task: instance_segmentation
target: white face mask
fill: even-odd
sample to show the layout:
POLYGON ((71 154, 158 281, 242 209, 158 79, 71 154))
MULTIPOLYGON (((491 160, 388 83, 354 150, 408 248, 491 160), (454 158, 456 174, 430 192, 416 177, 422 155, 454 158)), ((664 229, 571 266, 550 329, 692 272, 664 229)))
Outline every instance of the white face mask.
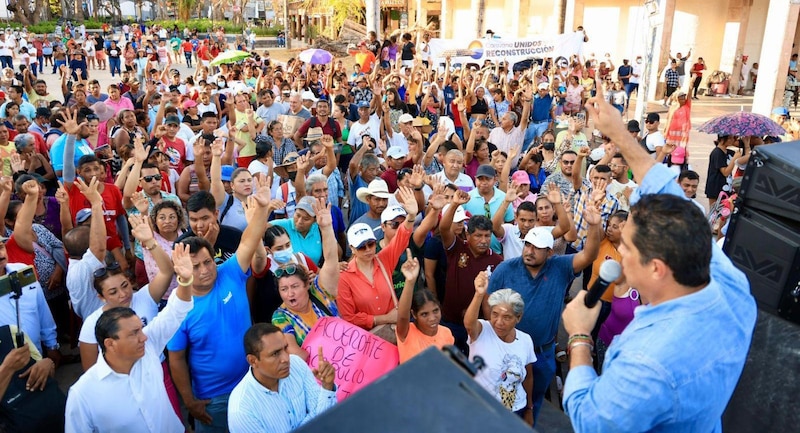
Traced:
POLYGON ((637 64, 641 64, 642 62, 642 60, 641 59, 637 59, 637 64))

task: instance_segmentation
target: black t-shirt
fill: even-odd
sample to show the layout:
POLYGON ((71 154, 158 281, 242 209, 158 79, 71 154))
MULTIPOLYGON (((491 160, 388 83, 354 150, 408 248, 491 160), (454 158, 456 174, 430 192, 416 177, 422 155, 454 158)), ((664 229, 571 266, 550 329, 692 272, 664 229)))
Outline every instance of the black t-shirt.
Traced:
MULTIPOLYGON (((217 265, 221 264, 228 260, 236 251, 241 241, 242 231, 230 226, 220 225, 220 231, 214 245, 215 250, 214 259, 217 265)), ((197 235, 195 235, 190 228, 189 230, 177 239, 176 243, 181 241, 186 238, 197 235)))
POLYGON ((408 42, 403 46, 401 54, 401 60, 413 60, 414 58, 413 47, 414 49, 414 43, 412 42, 408 42))
POLYGON ((380 48, 380 42, 377 40, 373 41, 367 41, 366 45, 368 50, 371 51, 377 58, 380 48))
POLYGON ((719 147, 715 147, 710 154, 705 192, 706 196, 709 198, 718 198, 719 194, 727 184, 727 177, 720 172, 720 169, 727 167, 729 159, 735 154, 731 151, 722 151, 719 147))

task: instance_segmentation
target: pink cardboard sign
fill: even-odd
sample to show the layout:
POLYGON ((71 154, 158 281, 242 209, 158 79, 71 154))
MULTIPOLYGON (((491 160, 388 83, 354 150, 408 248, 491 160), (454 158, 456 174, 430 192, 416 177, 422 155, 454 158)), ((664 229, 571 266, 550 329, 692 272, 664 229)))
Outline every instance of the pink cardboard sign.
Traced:
POLYGON ((322 345, 324 358, 336 369, 337 400, 341 401, 391 370, 399 364, 399 354, 396 346, 338 317, 322 317, 314 326, 303 342, 302 348, 309 353, 308 365, 314 370, 318 364, 318 348, 322 345))

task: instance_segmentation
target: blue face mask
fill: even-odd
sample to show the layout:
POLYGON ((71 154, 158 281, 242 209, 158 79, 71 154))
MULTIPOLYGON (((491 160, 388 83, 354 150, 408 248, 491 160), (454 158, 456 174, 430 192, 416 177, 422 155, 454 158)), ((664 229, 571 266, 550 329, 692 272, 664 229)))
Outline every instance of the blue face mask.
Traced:
POLYGON ((273 251, 273 257, 277 263, 282 265, 287 263, 291 261, 293 256, 293 251, 291 247, 287 248, 287 249, 279 251, 273 251))

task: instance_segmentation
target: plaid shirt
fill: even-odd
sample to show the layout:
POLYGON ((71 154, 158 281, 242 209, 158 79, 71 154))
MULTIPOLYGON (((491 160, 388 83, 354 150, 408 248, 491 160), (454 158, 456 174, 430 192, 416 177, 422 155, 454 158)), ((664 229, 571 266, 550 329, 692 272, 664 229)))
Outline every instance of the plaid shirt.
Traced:
POLYGON ((666 82, 666 86, 675 88, 679 87, 679 75, 677 71, 670 68, 666 71, 665 76, 666 82))
MULTIPOLYGON (((589 180, 584 178, 581 189, 575 192, 573 203, 574 221, 577 231, 577 240, 571 243, 572 247, 579 251, 583 249, 587 235, 588 229, 588 224, 583 217, 583 213, 592 194, 593 188, 589 180)), ((601 214, 603 229, 605 231, 609 217, 620 208, 620 204, 616 197, 611 195, 606 192, 605 199, 601 206, 601 214)))

